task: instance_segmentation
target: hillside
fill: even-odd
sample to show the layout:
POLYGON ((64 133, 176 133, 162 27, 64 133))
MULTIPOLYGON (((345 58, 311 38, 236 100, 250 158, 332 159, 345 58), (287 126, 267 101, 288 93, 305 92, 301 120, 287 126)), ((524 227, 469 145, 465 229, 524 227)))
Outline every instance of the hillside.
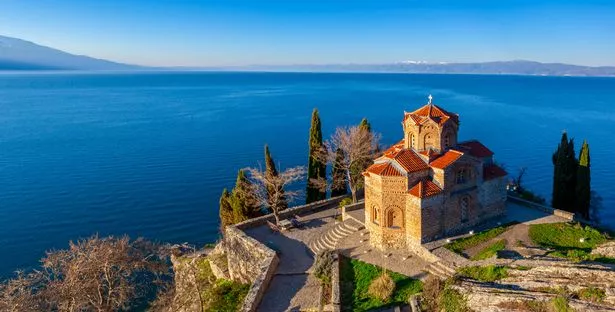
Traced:
POLYGON ((15 38, 0 36, 0 70, 122 70, 139 69, 139 66, 118 63, 86 56, 72 54, 48 47, 43 46, 27 41, 15 38))

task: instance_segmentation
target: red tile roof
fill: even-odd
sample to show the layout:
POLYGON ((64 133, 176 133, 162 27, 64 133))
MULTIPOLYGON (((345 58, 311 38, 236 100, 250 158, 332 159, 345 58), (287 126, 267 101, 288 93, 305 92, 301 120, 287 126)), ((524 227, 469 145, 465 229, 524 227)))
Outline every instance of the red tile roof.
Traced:
POLYGON ((410 118, 418 125, 419 125, 430 119, 434 121, 440 125, 443 125, 446 121, 451 120, 458 123, 458 115, 447 111, 433 104, 428 104, 414 111, 409 113, 405 113, 404 120, 405 121, 410 118))
POLYGON ((473 141, 468 141, 460 143, 459 144, 460 148, 464 150, 464 151, 472 156, 479 158, 489 157, 493 155, 494 153, 481 143, 480 142, 476 140, 471 140, 473 141))
POLYGON ((445 153, 445 154, 431 162, 429 166, 440 169, 443 169, 447 167, 453 163, 463 155, 463 153, 455 150, 450 150, 445 153))
POLYGON ((420 198, 424 198, 436 195, 442 191, 440 187, 432 181, 427 179, 421 180, 407 192, 412 195, 420 198))
POLYGON ((379 164, 374 164, 367 168, 367 173, 373 173, 377 175, 386 176, 403 176, 405 175, 401 172, 390 163, 377 163, 379 164))
POLYGON ((408 172, 414 172, 429 169, 429 166, 413 151, 408 149, 404 149, 390 156, 403 168, 408 172))
POLYGON ((483 172, 484 180, 488 180, 500 177, 506 176, 507 172, 503 169, 500 167, 496 165, 491 165, 489 166, 484 168, 483 172))

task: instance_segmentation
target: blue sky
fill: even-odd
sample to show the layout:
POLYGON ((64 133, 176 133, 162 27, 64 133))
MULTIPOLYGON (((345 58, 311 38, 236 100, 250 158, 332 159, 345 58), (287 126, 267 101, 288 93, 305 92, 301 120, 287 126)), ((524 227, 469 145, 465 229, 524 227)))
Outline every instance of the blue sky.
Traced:
POLYGON ((395 1, 379 0, 299 0, 269 1, 247 0, 194 1, 170 0, 0 0, 0 34, 25 39, 78 54, 143 65, 197 66, 270 64, 384 63, 411 60, 462 62, 523 59, 547 62, 562 62, 586 65, 615 65, 615 0, 533 0, 491 0, 477 1, 449 0, 395 1))

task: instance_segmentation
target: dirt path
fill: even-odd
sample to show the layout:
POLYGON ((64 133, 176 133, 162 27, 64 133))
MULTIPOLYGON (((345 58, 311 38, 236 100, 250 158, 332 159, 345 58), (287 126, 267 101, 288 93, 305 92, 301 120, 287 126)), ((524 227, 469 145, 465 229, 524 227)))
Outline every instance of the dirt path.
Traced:
POLYGON ((492 239, 470 248, 464 251, 464 254, 469 258, 471 258, 487 247, 501 240, 506 240, 506 247, 503 253, 504 258, 511 257, 527 256, 545 253, 537 248, 532 242, 529 236, 529 225, 521 223, 510 227, 508 230, 492 239))

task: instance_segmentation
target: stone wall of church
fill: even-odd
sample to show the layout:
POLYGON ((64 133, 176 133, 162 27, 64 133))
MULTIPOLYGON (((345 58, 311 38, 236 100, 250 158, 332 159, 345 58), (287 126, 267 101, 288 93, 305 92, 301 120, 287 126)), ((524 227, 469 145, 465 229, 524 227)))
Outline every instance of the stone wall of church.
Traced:
POLYGON ((379 177, 375 176, 366 178, 366 189, 366 204, 366 226, 370 232, 370 241, 372 245, 380 249, 389 248, 398 248, 405 246, 404 235, 404 222, 405 218, 404 213, 405 200, 408 188, 407 179, 404 177, 379 177), (388 226, 394 214, 395 219, 401 226, 394 228, 388 226))
POLYGON ((506 176, 485 181, 479 186, 479 196, 482 207, 481 219, 485 219, 503 215, 506 211, 506 201, 507 197, 506 188, 506 176))

